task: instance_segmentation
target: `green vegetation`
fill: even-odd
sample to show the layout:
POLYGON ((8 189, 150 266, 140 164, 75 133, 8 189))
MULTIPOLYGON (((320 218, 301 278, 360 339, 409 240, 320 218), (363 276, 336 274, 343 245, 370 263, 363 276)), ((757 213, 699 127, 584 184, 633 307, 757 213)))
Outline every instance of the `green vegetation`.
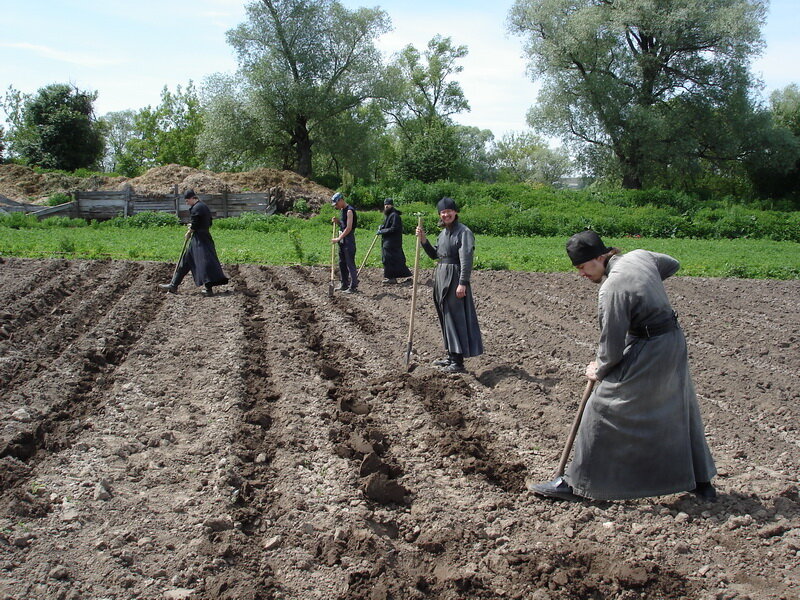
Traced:
MULTIPOLYGON (((184 226, 175 225, 174 216, 143 213, 127 219, 120 218, 101 223, 87 223, 81 219, 52 218, 39 222, 33 217, 13 213, 0 218, 0 255, 37 258, 48 257, 172 261, 176 260, 182 248, 184 226), (163 218, 171 217, 173 224, 158 223, 163 218)), ((668 253, 682 262, 681 275, 789 279, 800 279, 800 246, 797 241, 765 239, 703 239, 611 236, 605 236, 605 241, 626 251, 641 248, 668 253)), ((326 265, 329 258, 330 219, 334 211, 326 206, 320 215, 307 220, 277 215, 271 216, 249 214, 242 217, 216 220, 213 233, 220 258, 224 263, 238 263, 326 265)), ((556 233, 546 236, 502 236, 478 233, 475 267, 481 269, 552 272, 573 270, 564 252, 566 234, 556 233)), ((357 233, 359 265, 374 236, 382 215, 375 211, 361 211, 357 233)), ((431 239, 439 232, 431 205, 420 204, 401 206, 405 211, 404 228, 410 234, 415 225, 414 208, 420 208, 426 213, 424 225, 431 239)), ((409 264, 413 262, 416 238, 407 234, 404 239, 404 247, 409 264)), ((380 252, 373 251, 366 267, 380 267, 380 252)), ((421 268, 431 268, 434 264, 423 251, 420 258, 421 268)), ((473 227, 466 209, 462 214, 465 223, 473 227)))

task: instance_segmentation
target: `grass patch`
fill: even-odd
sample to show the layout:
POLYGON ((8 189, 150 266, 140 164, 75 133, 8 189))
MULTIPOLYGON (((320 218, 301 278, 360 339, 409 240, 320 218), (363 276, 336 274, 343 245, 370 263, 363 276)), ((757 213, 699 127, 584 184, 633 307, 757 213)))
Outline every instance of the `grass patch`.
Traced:
MULTIPOLYGON (((39 258, 51 257, 165 261, 176 261, 182 249, 185 227, 161 224, 151 227, 24 227, 0 225, 0 255, 39 258)), ((794 242, 746 239, 719 239, 715 240, 607 237, 604 241, 628 251, 639 248, 667 253, 682 262, 681 275, 721 277, 800 279, 800 244, 794 242)), ((281 226, 262 231, 213 227, 212 232, 220 259, 224 263, 249 263, 279 265, 327 265, 330 257, 330 217, 310 221, 294 220, 290 228, 281 220, 281 226)), ((564 250, 566 238, 560 236, 542 237, 508 237, 476 235, 475 265, 477 269, 556 272, 573 270, 564 250)), ((374 229, 357 229, 357 262, 359 267, 374 237, 374 229)), ((403 242, 408 264, 413 265, 416 238, 405 234, 403 242)), ((376 243, 367 262, 366 267, 380 267, 380 244, 376 243)), ((420 268, 431 268, 434 263, 422 250, 420 256, 420 268)), ((425 228, 433 241, 438 231, 431 223, 425 228)))

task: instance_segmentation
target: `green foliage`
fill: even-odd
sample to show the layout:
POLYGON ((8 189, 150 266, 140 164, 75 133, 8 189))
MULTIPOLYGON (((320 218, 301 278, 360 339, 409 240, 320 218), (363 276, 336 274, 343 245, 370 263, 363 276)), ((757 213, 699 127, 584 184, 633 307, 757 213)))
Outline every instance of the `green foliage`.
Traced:
POLYGON ((133 215, 129 217, 118 216, 103 222, 97 223, 94 227, 144 228, 176 226, 180 224, 178 217, 171 213, 151 211, 144 211, 133 215))
POLYGON ((303 248, 302 241, 299 232, 295 229, 289 229, 288 234, 290 239, 296 256, 297 256, 298 261, 303 262, 305 254, 303 248))
POLYGON ((302 198, 296 200, 293 204, 292 210, 297 213, 306 214, 310 213, 310 207, 307 200, 302 198))
POLYGON ((71 254, 75 253, 77 247, 75 241, 71 238, 62 235, 58 242, 58 252, 66 254, 71 254))
POLYGON ((179 84, 173 94, 165 85, 162 91, 160 104, 154 109, 148 106, 133 114, 126 112, 109 115, 106 126, 113 145, 113 156, 108 159, 120 172, 129 177, 134 176, 151 167, 169 164, 178 164, 193 167, 201 166, 198 140, 204 124, 200 101, 191 79, 184 90, 179 84))
POLYGON ((46 203, 49 206, 57 206, 66 203, 71 202, 72 198, 68 194, 60 192, 53 193, 55 194, 50 195, 46 203))
POLYGON ((508 16, 512 32, 524 37, 530 72, 543 83, 536 107, 528 114, 529 123, 540 132, 566 138, 581 154, 587 165, 604 176, 619 177, 626 188, 640 188, 672 180, 689 179, 703 172, 705 160, 720 165, 753 150, 750 139, 765 126, 750 99, 751 82, 747 63, 761 48, 760 30, 767 4, 760 0, 724 0, 712 3, 701 0, 599 2, 588 0, 516 0, 508 16))
MULTIPOLYGON (((223 126, 248 131, 248 137, 256 138, 263 147, 274 146, 277 157, 301 175, 311 176, 316 131, 332 130, 328 124, 359 106, 365 99, 383 95, 381 56, 373 42, 390 28, 388 17, 381 9, 361 8, 351 11, 338 2, 329 0, 264 0, 247 5, 247 21, 227 33, 228 42, 233 46, 239 58, 241 99, 239 103, 226 92, 214 104, 221 109, 214 115, 227 116, 223 126), (236 112, 229 109, 237 103, 243 110, 239 112, 247 121, 235 121, 236 112)), ((223 141, 222 136, 215 136, 214 141, 223 141)))
POLYGON ((22 212, 13 212, 6 214, 0 214, 0 226, 15 229, 27 229, 39 227, 38 219, 32 215, 28 215, 22 212))
POLYGON ((83 167, 90 167, 98 163, 103 151, 102 128, 94 119, 93 104, 97 96, 96 92, 85 92, 69 84, 49 84, 33 96, 23 95, 13 90, 8 92, 4 106, 13 126, 8 134, 12 153, 24 160, 26 164, 70 171, 83 167))

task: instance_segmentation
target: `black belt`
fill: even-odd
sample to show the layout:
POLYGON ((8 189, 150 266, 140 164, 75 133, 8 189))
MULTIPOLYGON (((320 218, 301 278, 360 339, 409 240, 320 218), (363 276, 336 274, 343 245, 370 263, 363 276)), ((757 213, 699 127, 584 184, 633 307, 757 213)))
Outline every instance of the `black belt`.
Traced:
POLYGON ((661 335, 669 332, 678 327, 677 316, 674 312, 673 315, 667 320, 630 329, 629 334, 636 337, 649 338, 661 335))
POLYGON ((458 258, 446 257, 441 257, 443 258, 439 258, 439 264, 456 264, 456 265, 460 264, 460 260, 458 258))

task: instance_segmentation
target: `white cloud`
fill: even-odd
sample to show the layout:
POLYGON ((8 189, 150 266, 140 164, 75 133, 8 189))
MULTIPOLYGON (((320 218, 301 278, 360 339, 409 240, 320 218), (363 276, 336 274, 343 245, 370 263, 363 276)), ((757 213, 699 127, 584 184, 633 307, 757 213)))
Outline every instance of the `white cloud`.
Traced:
POLYGON ((51 47, 26 43, 4 43, 0 42, 0 47, 10 48, 27 52, 31 52, 43 58, 87 67, 98 68, 112 66, 122 64, 122 61, 104 56, 100 56, 90 53, 86 53, 70 52, 51 47))

